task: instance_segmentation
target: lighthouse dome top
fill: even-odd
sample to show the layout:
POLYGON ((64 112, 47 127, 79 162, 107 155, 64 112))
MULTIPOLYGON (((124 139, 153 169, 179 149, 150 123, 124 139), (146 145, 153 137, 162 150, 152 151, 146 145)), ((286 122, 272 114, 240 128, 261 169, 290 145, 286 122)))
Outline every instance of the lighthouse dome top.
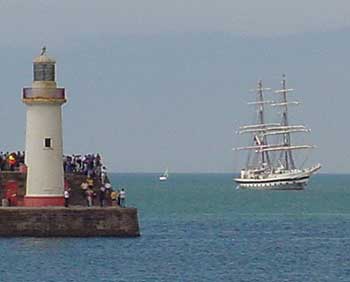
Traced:
POLYGON ((36 64, 55 64, 56 62, 55 60, 49 57, 46 53, 46 47, 44 46, 41 51, 40 55, 38 57, 34 58, 33 63, 36 64))

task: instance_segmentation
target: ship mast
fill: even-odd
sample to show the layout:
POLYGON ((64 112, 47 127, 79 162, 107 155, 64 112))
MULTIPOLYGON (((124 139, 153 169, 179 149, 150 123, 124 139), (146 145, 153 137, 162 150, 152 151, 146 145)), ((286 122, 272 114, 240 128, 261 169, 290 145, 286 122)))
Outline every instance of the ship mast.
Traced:
MULTIPOLYGON (((263 88, 262 80, 259 80, 258 83, 256 91, 257 95, 256 101, 257 109, 258 121, 257 119, 258 125, 261 125, 264 129, 265 125, 265 121, 264 104, 269 101, 264 101, 263 91, 270 90, 270 88, 263 88)), ((267 144, 267 139, 266 135, 262 134, 263 133, 262 131, 260 135, 258 132, 254 135, 254 142, 258 145, 262 147, 266 146, 267 144)), ((260 152, 261 156, 261 165, 264 166, 267 164, 267 166, 270 166, 270 160, 269 153, 266 151, 262 151, 260 152)))
MULTIPOLYGON (((299 132, 307 133, 311 131, 303 125, 289 125, 288 114, 288 105, 299 105, 300 103, 296 101, 287 101, 287 93, 294 90, 287 88, 285 75, 283 75, 282 86, 280 90, 274 92, 281 95, 281 98, 276 102, 265 100, 264 99, 263 91, 271 89, 262 87, 262 81, 258 81, 257 89, 252 90, 256 93, 256 101, 247 103, 256 105, 257 115, 256 120, 257 118, 256 124, 241 126, 238 132, 240 134, 252 134, 253 139, 251 145, 247 146, 234 148, 234 150, 247 150, 256 152, 255 153, 254 169, 260 169, 273 168, 275 165, 274 161, 272 162, 270 154, 274 152, 280 152, 279 162, 279 166, 282 166, 286 170, 296 169, 296 167, 292 152, 293 150, 308 149, 315 148, 311 145, 292 145, 291 138, 291 134, 299 132), (282 115, 280 123, 265 123, 265 104, 268 104, 273 107, 280 107, 281 109, 282 115), (275 144, 268 144, 267 137, 273 135, 281 135, 282 137, 279 143, 275 144)), ((249 153, 247 163, 247 169, 249 166, 251 155, 249 153)))
MULTIPOLYGON (((281 126, 289 127, 288 114, 288 110, 287 93, 293 91, 293 89, 287 89, 286 84, 286 77, 284 73, 283 75, 282 84, 282 88, 281 90, 277 90, 276 93, 281 93, 282 95, 282 101, 279 105, 283 106, 282 107, 282 117, 281 126)), ((285 169, 295 169, 295 165, 292 153, 292 150, 286 150, 281 152, 283 156, 285 169)), ((291 147, 291 138, 290 133, 291 132, 287 131, 283 134, 283 143, 285 147, 291 147)))

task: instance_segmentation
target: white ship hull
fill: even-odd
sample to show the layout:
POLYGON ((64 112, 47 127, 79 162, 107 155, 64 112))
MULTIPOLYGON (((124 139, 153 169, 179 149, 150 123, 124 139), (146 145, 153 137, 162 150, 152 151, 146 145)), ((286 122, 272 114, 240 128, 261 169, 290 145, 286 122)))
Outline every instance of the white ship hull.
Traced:
POLYGON ((234 179, 240 188, 248 189, 261 190, 303 190, 307 184, 311 175, 315 172, 320 169, 321 165, 317 165, 309 169, 302 170, 294 172, 283 173, 279 174, 271 174, 264 177, 263 176, 259 177, 243 177, 234 179))
POLYGON ((240 182, 239 179, 235 179, 235 180, 238 184, 240 188, 244 189, 265 190, 303 190, 307 183, 308 183, 309 177, 307 177, 307 178, 295 180, 288 179, 284 180, 276 181, 270 181, 260 182, 256 180, 252 180, 248 182, 240 182))
POLYGON ((165 176, 160 176, 159 179, 161 181, 166 181, 167 179, 167 177, 165 176))
POLYGON ((166 169, 164 173, 160 176, 159 177, 159 181, 167 181, 168 177, 168 169, 166 169))

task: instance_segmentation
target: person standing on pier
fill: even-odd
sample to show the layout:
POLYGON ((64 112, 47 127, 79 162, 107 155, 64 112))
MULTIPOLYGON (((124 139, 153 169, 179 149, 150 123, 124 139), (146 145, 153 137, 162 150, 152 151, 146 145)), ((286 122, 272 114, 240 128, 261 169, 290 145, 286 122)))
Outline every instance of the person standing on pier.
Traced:
POLYGON ((120 201, 120 205, 121 207, 125 207, 126 196, 126 192, 125 192, 124 188, 122 188, 119 194, 120 201))
POLYGON ((100 205, 102 207, 104 206, 105 198, 106 190, 105 186, 101 186, 100 189, 99 193, 100 205))
POLYGON ((112 191, 110 194, 111 202, 112 207, 113 206, 115 206, 119 204, 117 201, 119 195, 117 194, 119 193, 113 190, 112 191))
POLYGON ((69 206, 69 199, 70 195, 68 190, 64 190, 64 206, 67 207, 69 206))
POLYGON ((86 191, 86 194, 87 206, 90 207, 92 206, 92 200, 93 194, 93 190, 89 189, 86 191))
POLYGON ((105 184, 107 175, 107 170, 105 166, 102 166, 100 174, 101 176, 101 183, 104 184, 105 184))

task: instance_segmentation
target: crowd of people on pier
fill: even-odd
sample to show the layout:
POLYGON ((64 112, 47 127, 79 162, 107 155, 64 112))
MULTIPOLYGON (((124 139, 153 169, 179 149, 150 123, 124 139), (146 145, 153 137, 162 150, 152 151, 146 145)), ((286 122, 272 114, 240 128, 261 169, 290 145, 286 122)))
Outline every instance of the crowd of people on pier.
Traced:
POLYGON ((25 155, 24 152, 18 151, 16 152, 0 152, 0 170, 3 171, 19 171, 24 164, 25 155))
POLYGON ((88 176, 94 177, 95 176, 100 176, 105 172, 105 168, 103 165, 101 156, 97 152, 97 154, 78 155, 73 154, 71 155, 65 155, 63 159, 64 171, 68 173, 82 173, 88 176))
MULTIPOLYGON (((124 188, 118 189, 114 189, 109 182, 101 183, 101 185, 97 192, 94 189, 94 182, 92 177, 88 176, 86 180, 82 182, 80 186, 82 195, 86 200, 86 204, 89 208, 96 204, 94 203, 96 199, 98 199, 100 207, 109 206, 114 206, 125 207, 126 197, 126 192, 124 188)), ((69 201, 71 190, 69 187, 65 187, 64 194, 64 199, 66 208, 69 206, 69 201)))
MULTIPOLYGON (((63 164, 64 172, 69 173, 81 173, 92 177, 97 176, 105 178, 106 174, 106 169, 102 162, 102 157, 98 154, 93 154, 79 155, 75 154, 63 156, 63 164)), ((25 152, 18 151, 16 152, 0 152, 0 171, 20 171, 25 162, 25 152)))
POLYGON ((86 200, 86 205, 89 207, 93 206, 95 198, 98 198, 100 207, 103 207, 107 205, 125 207, 126 192, 123 187, 121 190, 114 189, 109 182, 104 183, 102 182, 100 187, 96 193, 93 189, 93 179, 88 177, 86 180, 81 183, 80 187, 82 193, 86 200))

